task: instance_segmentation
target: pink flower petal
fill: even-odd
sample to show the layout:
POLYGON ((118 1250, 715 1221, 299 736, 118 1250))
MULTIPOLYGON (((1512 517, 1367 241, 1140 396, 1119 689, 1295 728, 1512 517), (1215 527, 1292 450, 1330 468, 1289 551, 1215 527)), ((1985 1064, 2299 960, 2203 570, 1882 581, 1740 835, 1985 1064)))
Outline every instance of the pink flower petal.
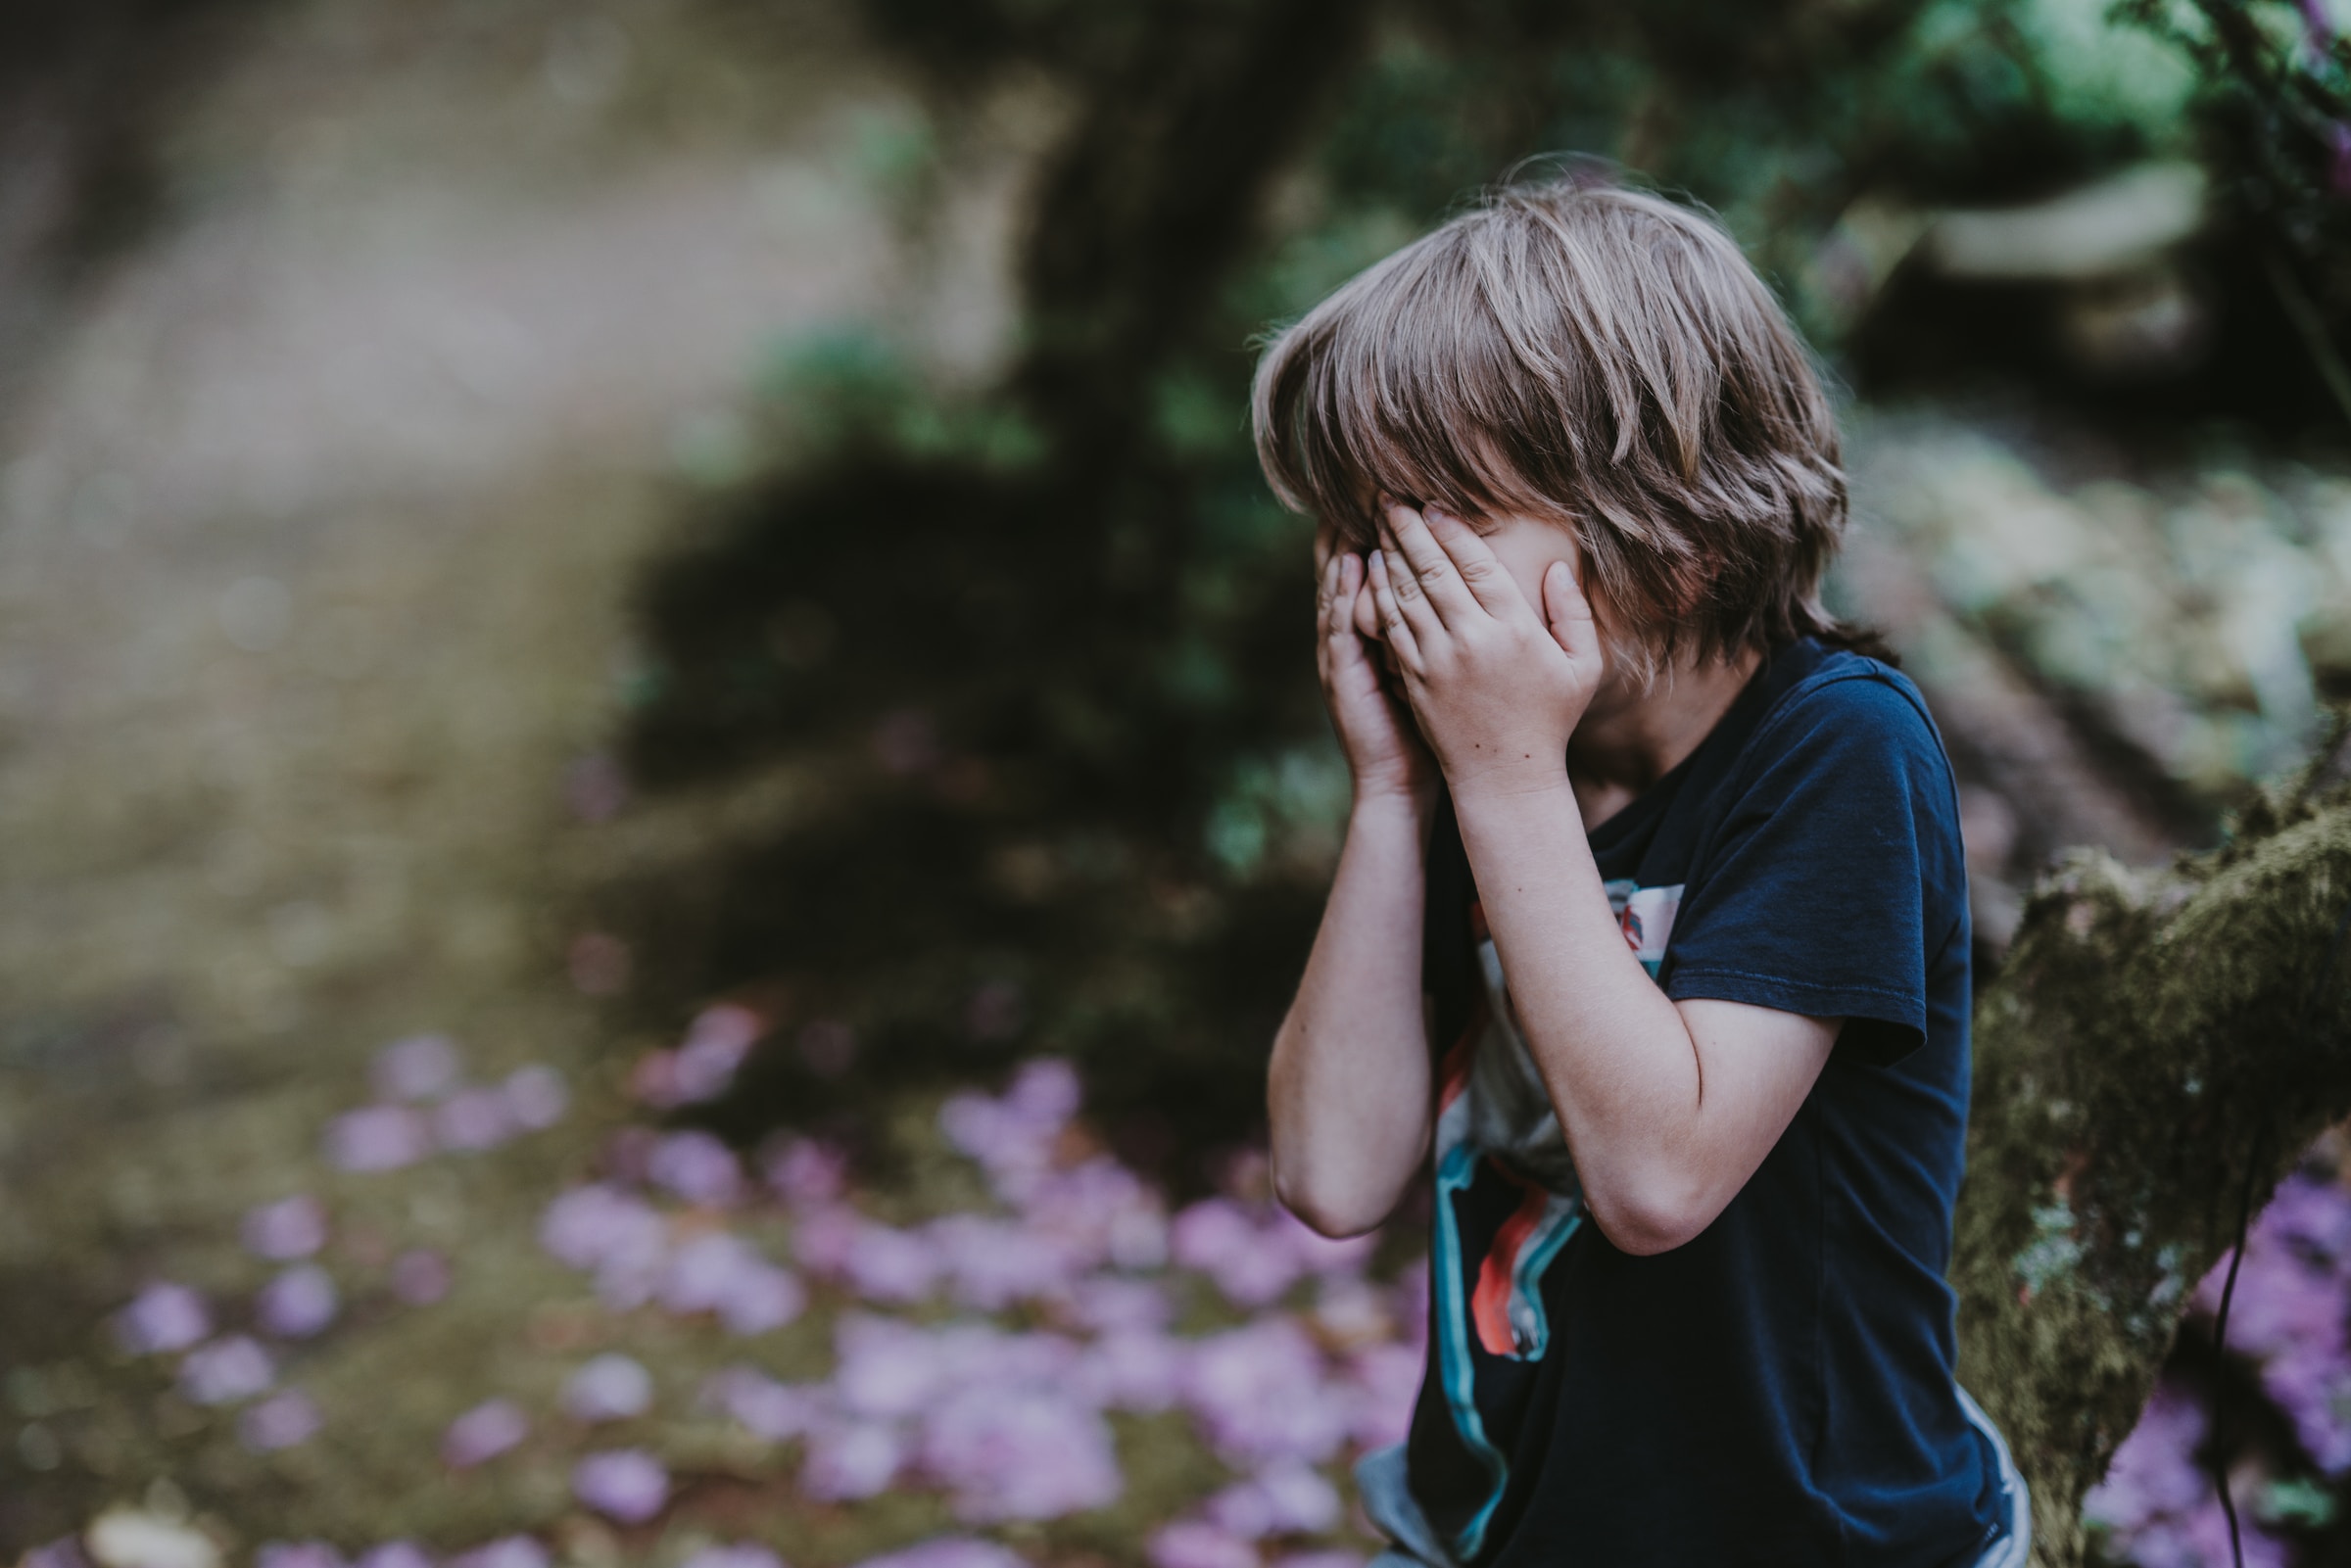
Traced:
POLYGON ((314 1540, 295 1543, 264 1542, 256 1548, 255 1568, 346 1568, 342 1554, 327 1543, 314 1540))
POLYGON ((507 1399, 491 1399, 456 1418, 444 1434, 441 1450, 444 1463, 455 1469, 470 1468, 516 1448, 528 1434, 530 1422, 519 1406, 507 1399))
POLYGON ((739 1005, 721 1003, 706 1009, 696 1018, 687 1038, 675 1054, 672 1087, 678 1104, 693 1104, 716 1099, 731 1086, 736 1072, 753 1045, 766 1031, 766 1023, 757 1014, 739 1005))
POLYGON ((193 1349, 180 1365, 179 1382, 182 1393, 195 1403, 212 1405, 239 1402, 266 1391, 275 1381, 275 1367, 267 1352, 248 1336, 232 1335, 193 1349))
POLYGON ((712 1134, 695 1128, 666 1135, 652 1147, 648 1163, 648 1178, 690 1203, 709 1207, 728 1207, 741 1200, 744 1185, 740 1164, 734 1152, 712 1134))
POLYGON ((1065 1307, 1071 1318, 1083 1328, 1102 1334, 1120 1330, 1161 1330, 1174 1320, 1175 1307, 1164 1283, 1099 1276, 1077 1282, 1065 1296, 1065 1307))
POLYGON ((595 1270, 600 1298, 616 1310, 632 1309, 652 1300, 664 1278, 669 1252, 667 1220, 644 1201, 600 1183, 570 1190, 555 1198, 542 1219, 539 1239, 550 1254, 570 1266, 595 1270))
POLYGON ((908 1305, 930 1296, 945 1262, 934 1241, 927 1236, 867 1221, 854 1230, 840 1270, 851 1288, 870 1301, 908 1305))
POLYGON ((652 1378, 642 1363, 624 1354, 609 1354, 597 1356, 582 1365, 566 1383, 563 1399, 566 1410, 577 1419, 593 1423, 626 1419, 644 1414, 651 1405, 653 1394, 652 1378))
POLYGON ((279 1338, 308 1338, 319 1333, 332 1323, 339 1309, 340 1296, 331 1275, 316 1263, 302 1263, 282 1271, 265 1285, 256 1299, 256 1320, 264 1331, 279 1338))
POLYGON ((1024 1560, 1002 1544, 973 1538, 946 1536, 867 1560, 857 1568, 1029 1568, 1024 1560))
POLYGON ((627 1449, 591 1453, 578 1461, 572 1472, 573 1495, 587 1507, 622 1523, 642 1523, 658 1514, 668 1501, 670 1483, 667 1471, 652 1455, 641 1449, 627 1449))
POLYGON ((328 1236, 326 1209, 314 1196, 299 1195, 248 1211, 240 1227, 244 1248, 256 1257, 272 1261, 292 1261, 312 1257, 323 1247, 328 1236))
POLYGON ((771 1332, 795 1320, 806 1307, 806 1292, 795 1275, 783 1268, 762 1262, 757 1267, 737 1273, 717 1306, 720 1319, 731 1333, 748 1338, 771 1332))
POLYGON ((726 1369, 712 1380, 708 1393, 742 1427, 758 1436, 779 1443, 798 1438, 815 1426, 825 1414, 826 1400, 819 1391, 787 1385, 749 1367, 737 1366, 726 1369))
POLYGON ((1319 1535, 1331 1531, 1339 1523, 1341 1504, 1337 1490, 1314 1467, 1292 1461, 1273 1464, 1253 1477, 1223 1489, 1208 1500, 1205 1510, 1208 1519, 1237 1537, 1254 1540, 1270 1536, 1319 1535))
POLYGON ((677 1082, 677 1052, 669 1049, 654 1049, 640 1057, 630 1070, 626 1086, 629 1097, 653 1110, 670 1110, 683 1103, 677 1082))
POLYGON ((670 1253, 659 1290, 660 1304, 670 1311, 686 1314, 714 1311, 727 1297, 737 1274, 762 1266, 763 1261, 744 1239, 723 1230, 695 1236, 679 1245, 670 1253))
POLYGON ((1203 1340, 1194 1345, 1185 1369, 1185 1397, 1212 1448, 1235 1465, 1254 1466, 1285 1458, 1317 1462, 1330 1458, 1347 1440, 1354 1404, 1344 1387, 1325 1383, 1321 1353, 1294 1320, 1276 1315, 1203 1340))
POLYGON ((423 1101, 438 1098, 455 1086, 459 1069, 458 1055, 455 1042, 447 1035, 434 1033, 408 1037, 385 1046, 376 1055, 370 1072, 377 1093, 388 1100, 423 1101))
POLYGON ((855 1422, 824 1427, 810 1434, 808 1451, 799 1478, 800 1490, 812 1498, 831 1501, 853 1500, 879 1496, 894 1481, 905 1459, 905 1444, 893 1427, 876 1422, 855 1422))
POLYGON ((203 1341, 211 1332, 211 1317, 202 1297, 185 1285, 166 1281, 150 1284, 115 1317, 117 1335, 125 1350, 136 1354, 163 1354, 186 1349, 203 1341))
POLYGON ((690 1553, 680 1561, 677 1568, 785 1568, 782 1559, 767 1546, 746 1543, 732 1544, 714 1544, 702 1546, 690 1553))
POLYGON ((1259 1568, 1260 1558, 1254 1545, 1210 1522, 1192 1520, 1171 1523, 1154 1534, 1146 1544, 1146 1557, 1154 1568, 1259 1568))
POLYGON ((539 1064, 531 1064, 518 1069, 507 1076, 502 1087, 510 1118, 519 1127, 530 1130, 542 1130, 559 1123, 569 1107, 570 1091, 562 1074, 553 1068, 539 1064))
POLYGON ((523 1130, 505 1094, 499 1088, 475 1087, 456 1092, 438 1106, 433 1115, 434 1135, 442 1148, 454 1152, 479 1152, 499 1147, 523 1130))
POLYGON ((1347 1369, 1356 1393, 1350 1428, 1351 1439, 1367 1450, 1404 1442, 1424 1372, 1424 1353, 1416 1347, 1391 1344, 1370 1346, 1353 1353, 1347 1369))
POLYGON ((831 1145, 803 1138, 792 1138, 784 1142, 764 1163, 764 1177, 771 1190, 794 1210, 837 1203, 846 1189, 846 1153, 831 1145))
POLYGON ((330 1164, 348 1172, 375 1172, 405 1167, 424 1158, 431 1148, 430 1131, 423 1117, 408 1108, 397 1106, 372 1106, 346 1114, 332 1120, 326 1129, 324 1155, 330 1164))
POLYGON ((403 1539, 371 1546, 355 1561, 354 1568, 434 1568, 433 1558, 414 1543, 403 1539))
POLYGON ((1306 1271, 1306 1265, 1289 1233, 1271 1223, 1263 1224, 1247 1210, 1227 1199, 1213 1198, 1193 1204, 1176 1216, 1171 1231, 1171 1253, 1176 1263, 1208 1274, 1230 1301, 1245 1308, 1261 1307, 1281 1297, 1306 1271))
POLYGON ((1123 1481, 1109 1428, 1094 1409, 1069 1398, 1034 1388, 1014 1392, 975 1384, 926 1414, 920 1452, 923 1469, 949 1487, 957 1516, 973 1523, 1048 1519, 1108 1505, 1121 1496, 1123 1481))
POLYGON ((731 1332, 746 1336, 769 1332, 793 1320, 805 1307, 805 1294, 794 1275, 763 1259, 744 1239, 725 1232, 713 1232, 690 1240, 673 1251, 661 1288, 662 1306, 680 1313, 717 1312, 731 1332))
POLYGON ((1072 1247, 1021 1224, 963 1212, 933 1221, 926 1229, 941 1267, 951 1279, 953 1296, 962 1305, 985 1311, 1001 1310, 1017 1301, 1041 1299, 1066 1290, 1080 1270, 1080 1259, 1072 1247))
POLYGON ((1109 1408, 1148 1413, 1169 1409, 1178 1401, 1185 1387, 1187 1345, 1153 1329, 1121 1329, 1100 1337, 1086 1354, 1079 1379, 1089 1397, 1109 1408))
POLYGON ((826 1204, 803 1212, 793 1230, 793 1253, 805 1266, 823 1276, 837 1277, 844 1271, 864 1221, 850 1209, 826 1204))
POLYGON ((533 1538, 525 1536, 511 1536, 493 1541, 449 1560, 445 1568, 550 1568, 551 1558, 545 1546, 533 1538))
MULTIPOLYGON (((323 1421, 313 1401, 298 1390, 285 1390, 247 1408, 239 1419, 239 1434, 244 1447, 256 1452, 270 1452, 298 1446, 315 1435, 323 1421)), ((336 1557, 336 1568, 340 1568, 340 1557, 336 1557)))

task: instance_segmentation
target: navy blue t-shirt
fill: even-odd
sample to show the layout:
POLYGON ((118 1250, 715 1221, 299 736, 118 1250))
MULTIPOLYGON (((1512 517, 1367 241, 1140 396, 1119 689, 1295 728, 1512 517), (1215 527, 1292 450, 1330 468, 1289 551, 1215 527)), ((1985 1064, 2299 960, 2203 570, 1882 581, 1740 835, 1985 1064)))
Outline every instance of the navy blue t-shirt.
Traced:
POLYGON ((1409 1489, 1448 1557, 1484 1568, 1865 1564, 1924 1568, 1970 1562, 1998 1529, 1997 1467, 1963 1414, 1953 1385, 1955 1298, 1945 1283, 1969 1091, 1970 930, 1954 784, 1936 729, 1912 684, 1881 662, 1807 640, 1776 651, 1695 754, 1589 836, 1628 937, 1670 998, 1718 998, 1847 1022, 1815 1087, 1752 1178, 1708 1228, 1683 1247, 1648 1258, 1619 1252, 1583 1215, 1573 1177, 1493 1130, 1509 1071, 1471 1059, 1495 1017, 1509 1015, 1451 808, 1441 811, 1430 864, 1427 972, 1443 1057, 1430 1362, 1405 1452, 1409 1489), (1486 1132, 1470 1130, 1469 1081, 1481 1074, 1486 1132))

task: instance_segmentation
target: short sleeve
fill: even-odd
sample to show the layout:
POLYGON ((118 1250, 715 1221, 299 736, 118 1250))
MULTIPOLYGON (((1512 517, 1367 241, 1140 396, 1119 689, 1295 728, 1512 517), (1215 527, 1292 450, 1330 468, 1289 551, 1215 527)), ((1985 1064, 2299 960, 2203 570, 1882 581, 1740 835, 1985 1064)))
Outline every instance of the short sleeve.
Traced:
POLYGON ((1870 673, 1843 676, 1794 692, 1763 724, 1727 787, 1736 792, 1694 860, 1658 980, 1672 999, 1713 998, 1848 1021, 1839 1047, 1880 1062, 1898 1060, 1926 1038, 1929 974, 1949 942, 1967 940, 1964 856, 1959 842, 1955 790, 1941 742, 1916 694, 1895 675, 1870 673))

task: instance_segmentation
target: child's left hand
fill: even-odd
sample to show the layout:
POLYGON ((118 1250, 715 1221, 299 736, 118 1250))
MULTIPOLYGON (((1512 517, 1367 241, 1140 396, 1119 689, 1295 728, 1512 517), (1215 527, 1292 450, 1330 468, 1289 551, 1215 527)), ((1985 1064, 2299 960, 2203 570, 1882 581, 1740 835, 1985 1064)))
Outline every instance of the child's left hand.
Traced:
POLYGON ((1606 665, 1590 607, 1564 558, 1548 564, 1541 580, 1542 613, 1531 605, 1511 573, 1479 535, 1456 517, 1391 502, 1382 507, 1382 548, 1370 553, 1368 583, 1384 639, 1393 651, 1415 718, 1458 800, 1481 792, 1516 793, 1564 784, 1566 743, 1599 686, 1606 665))

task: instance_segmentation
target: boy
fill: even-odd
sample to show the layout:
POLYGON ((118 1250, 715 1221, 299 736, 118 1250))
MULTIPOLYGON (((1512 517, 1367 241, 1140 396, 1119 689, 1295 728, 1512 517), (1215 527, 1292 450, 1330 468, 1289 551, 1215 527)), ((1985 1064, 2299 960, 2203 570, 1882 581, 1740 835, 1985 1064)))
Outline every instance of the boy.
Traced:
POLYGON ((1969 926, 1954 787, 1935 728, 1908 681, 1851 647, 1817 596, 1847 507, 1833 414, 1796 334, 1727 234, 1694 212, 1629 189, 1564 183, 1508 189, 1353 280, 1271 345, 1257 374, 1254 425, 1267 477, 1286 504, 1319 516, 1319 678, 1354 778, 1354 809, 1328 906, 1269 1074, 1274 1177, 1282 1200, 1319 1231, 1345 1236, 1379 1225, 1433 1158, 1431 1353, 1407 1444, 1363 1461, 1363 1495, 1401 1565, 2021 1565, 2030 1546, 2030 1506, 2000 1439, 1954 1383, 1953 1298, 1944 1283, 1968 1096, 1969 926))

